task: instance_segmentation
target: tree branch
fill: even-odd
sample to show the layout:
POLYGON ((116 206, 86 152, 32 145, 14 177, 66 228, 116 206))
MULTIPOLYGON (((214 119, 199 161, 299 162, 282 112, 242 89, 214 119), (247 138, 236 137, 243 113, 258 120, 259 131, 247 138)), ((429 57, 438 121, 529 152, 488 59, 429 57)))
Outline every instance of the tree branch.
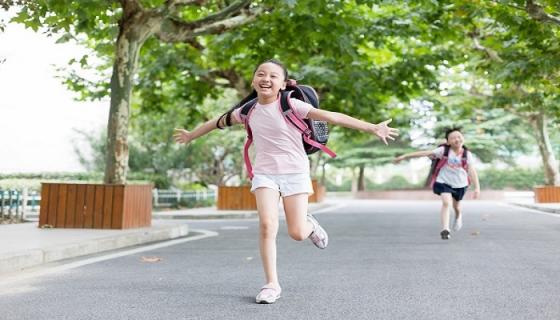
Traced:
POLYGON ((139 0, 120 0, 121 5, 123 9, 123 17, 129 17, 139 11, 143 11, 143 8, 139 0))
POLYGON ((542 5, 537 4, 534 0, 527 0, 525 7, 516 6, 516 5, 508 3, 504 3, 500 1, 492 0, 488 0, 495 4, 504 5, 521 11, 525 11, 531 18, 540 22, 546 23, 550 23, 560 25, 560 18, 546 13, 542 5))
POLYGON ((479 34, 478 30, 476 30, 468 33, 468 35, 472 40, 474 49, 485 52, 490 59, 497 62, 503 62, 503 61, 499 56, 497 52, 484 46, 480 44, 479 40, 479 34))
POLYGON ((241 14, 229 18, 204 25, 198 25, 201 20, 191 23, 180 21, 175 18, 168 18, 163 21, 160 29, 156 31, 156 35, 162 42, 186 42, 198 36, 208 34, 219 34, 223 32, 246 24, 252 21, 265 10, 261 8, 255 8, 241 11, 241 14))
POLYGON ((529 16, 536 20, 540 22, 546 23, 550 23, 558 25, 560 25, 560 18, 557 17, 546 13, 544 10, 543 6, 540 5, 536 3, 532 0, 527 0, 525 9, 529 16))
POLYGON ((237 12, 241 11, 241 9, 247 6, 251 3, 251 0, 241 0, 235 2, 217 13, 211 14, 201 19, 197 20, 191 23, 196 27, 210 24, 226 18, 237 12))

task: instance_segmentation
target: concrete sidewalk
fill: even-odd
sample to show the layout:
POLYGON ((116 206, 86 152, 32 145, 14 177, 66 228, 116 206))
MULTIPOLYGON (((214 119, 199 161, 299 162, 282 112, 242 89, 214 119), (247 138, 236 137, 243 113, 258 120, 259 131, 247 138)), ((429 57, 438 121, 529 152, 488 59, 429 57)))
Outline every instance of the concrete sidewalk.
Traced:
POLYGON ((505 197, 506 195, 505 202, 510 204, 523 207, 537 210, 549 213, 560 214, 560 203, 535 203, 534 197, 534 193, 530 191, 526 192, 513 192, 507 193, 506 191, 505 197))
MULTIPOLYGON (((26 215, 27 219, 36 221, 18 224, 0 225, 0 275, 19 271, 52 262, 144 244, 184 237, 189 234, 187 220, 214 219, 253 219, 258 217, 256 211, 219 211, 212 207, 185 210, 157 211, 152 213, 152 227, 120 230, 98 229, 90 229, 38 228, 37 215, 26 215)), ((308 206, 311 213, 329 205, 325 203, 318 204, 313 203, 308 206)))

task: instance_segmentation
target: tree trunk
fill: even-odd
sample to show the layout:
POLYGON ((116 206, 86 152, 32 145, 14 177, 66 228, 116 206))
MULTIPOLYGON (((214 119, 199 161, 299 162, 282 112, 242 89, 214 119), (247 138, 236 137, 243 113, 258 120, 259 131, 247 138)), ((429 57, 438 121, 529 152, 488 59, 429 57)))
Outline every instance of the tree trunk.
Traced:
POLYGON ((148 21, 148 17, 139 12, 137 14, 125 15, 119 24, 119 34, 117 38, 115 60, 113 67, 111 81, 111 98, 107 134, 107 145, 106 162, 104 182, 107 184, 125 184, 128 168, 128 159, 129 155, 128 144, 128 136, 129 114, 134 77, 138 62, 139 51, 145 41, 153 32, 153 21, 148 21))
POLYGON ((352 178, 351 183, 351 192, 353 193, 357 193, 358 189, 358 179, 356 173, 356 168, 351 168, 351 174, 352 178))
POLYGON ((560 186, 560 174, 557 161, 552 148, 547 128, 548 120, 543 111, 529 117, 529 122, 531 123, 536 140, 543 163, 545 178, 545 184, 548 185, 560 186))
POLYGON ((361 164, 359 168, 358 183, 357 190, 360 191, 365 191, 365 175, 364 177, 365 169, 365 165, 361 164))

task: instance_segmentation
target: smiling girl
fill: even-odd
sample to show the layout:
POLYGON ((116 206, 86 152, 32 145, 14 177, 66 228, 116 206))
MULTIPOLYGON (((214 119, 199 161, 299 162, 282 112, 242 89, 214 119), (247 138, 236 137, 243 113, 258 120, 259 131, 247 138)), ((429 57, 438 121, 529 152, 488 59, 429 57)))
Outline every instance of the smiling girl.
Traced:
MULTIPOLYGON (((255 299, 257 303, 274 303, 280 296, 282 292, 277 273, 276 262, 277 253, 276 240, 279 224, 279 215, 278 204, 281 197, 283 202, 288 232, 292 239, 299 241, 309 238, 320 250, 328 246, 328 235, 315 218, 308 213, 308 196, 313 193, 310 176, 309 161, 302 142, 302 134, 290 123, 285 120, 280 108, 279 93, 286 88, 288 77, 287 69, 278 60, 268 60, 258 65, 253 75, 252 86, 257 95, 257 102, 248 121, 252 132, 255 151, 255 157, 251 190, 256 197, 260 234, 260 252, 266 281, 255 299)), ((296 115, 302 119, 320 120, 369 133, 377 136, 387 144, 387 139, 394 140, 398 130, 386 126, 391 120, 375 124, 362 121, 340 113, 317 109, 311 105, 297 99, 291 99, 290 103, 296 115)), ((235 124, 243 124, 240 113, 240 107, 205 123, 191 132, 183 129, 176 129, 174 135, 176 142, 185 144, 215 129, 235 124)))
POLYGON ((432 184, 433 192, 441 197, 442 202, 441 211, 441 224, 442 230, 440 234, 442 239, 446 240, 450 238, 449 220, 449 211, 451 205, 453 206, 455 213, 454 231, 458 231, 462 228, 463 222, 463 217, 460 204, 465 194, 469 184, 469 180, 473 182, 474 186, 474 190, 473 199, 478 199, 480 195, 480 187, 477 172, 473 163, 472 154, 464 146, 464 138, 459 128, 453 128, 446 131, 446 138, 447 144, 439 147, 433 150, 412 152, 395 158, 394 162, 398 163, 403 160, 413 158, 426 156, 433 157, 440 159, 433 178, 432 184))

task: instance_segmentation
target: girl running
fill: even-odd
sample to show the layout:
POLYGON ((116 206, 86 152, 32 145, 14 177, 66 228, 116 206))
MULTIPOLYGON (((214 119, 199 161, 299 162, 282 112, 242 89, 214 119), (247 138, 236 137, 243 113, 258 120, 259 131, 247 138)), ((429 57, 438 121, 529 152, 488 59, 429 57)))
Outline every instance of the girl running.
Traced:
MULTIPOLYGON (((286 88, 288 77, 287 69, 278 60, 269 60, 259 64, 253 75, 252 86, 257 94, 257 103, 253 109, 249 121, 255 148, 255 157, 251 190, 256 197, 260 234, 260 253, 265 276, 265 283, 256 297, 256 303, 274 303, 280 296, 282 291, 278 278, 276 260, 277 256, 276 241, 279 224, 278 201, 282 197, 289 236, 295 240, 300 241, 309 238, 317 248, 324 249, 328 244, 328 235, 315 218, 308 213, 308 196, 313 193, 310 176, 309 161, 303 145, 301 133, 283 117, 279 105, 279 93, 286 88)), ((388 127, 389 120, 376 124, 365 122, 351 117, 344 114, 317 109, 310 105, 297 99, 290 99, 291 104, 298 117, 324 121, 376 135, 387 145, 387 139, 394 140, 399 130, 388 127)), ((192 131, 181 129, 175 129, 174 137, 176 142, 186 144, 201 136, 206 134, 217 128, 222 128, 229 124, 243 124, 240 114, 241 109, 237 108, 221 116, 206 122, 192 131)))
POLYGON ((480 195, 480 189, 478 177, 472 158, 472 154, 464 146, 464 138, 459 128, 453 128, 446 131, 446 137, 447 145, 439 147, 433 150, 412 152, 395 158, 394 162, 398 163, 403 160, 413 158, 425 156, 434 157, 441 160, 436 170, 432 186, 434 193, 441 196, 442 206, 440 211, 441 215, 441 224, 442 230, 440 234, 443 240, 448 240, 450 237, 449 222, 449 209, 452 204, 455 214, 455 219, 453 230, 458 232, 462 227, 463 223, 462 218, 462 213, 460 204, 466 192, 469 182, 469 177, 474 185, 474 190, 473 199, 478 199, 480 195))

